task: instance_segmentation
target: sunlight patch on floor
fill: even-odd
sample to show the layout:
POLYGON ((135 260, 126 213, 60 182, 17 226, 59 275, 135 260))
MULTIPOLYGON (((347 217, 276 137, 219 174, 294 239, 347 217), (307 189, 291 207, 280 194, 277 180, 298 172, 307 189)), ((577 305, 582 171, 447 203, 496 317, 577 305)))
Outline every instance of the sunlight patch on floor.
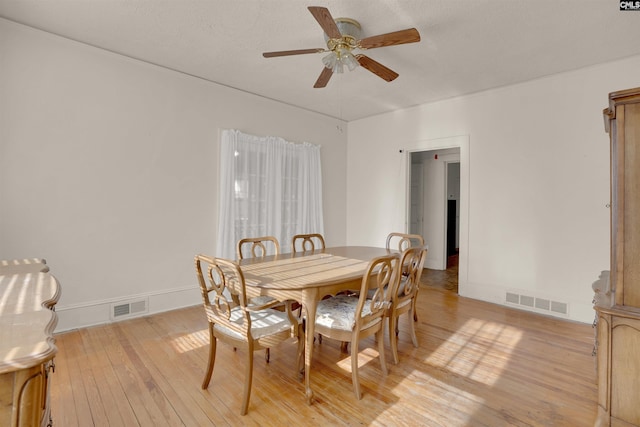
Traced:
POLYGON ((209 333, 207 329, 204 329, 180 336, 171 340, 171 346, 179 353, 183 353, 197 349, 209 345, 209 333))
POLYGON ((457 420, 458 425, 466 425, 466 422, 472 422, 472 414, 480 410, 486 403, 485 399, 455 386, 447 375, 447 380, 440 380, 427 375, 422 375, 425 373, 416 370, 402 380, 398 386, 406 389, 401 394, 409 393, 414 395, 421 405, 428 405, 429 409, 428 413, 431 417, 431 424, 422 424, 425 425, 451 425, 452 413, 458 413, 452 418, 457 420), (462 422, 464 418, 464 414, 469 414, 467 418, 462 422))
MULTIPOLYGON (((379 356, 377 349, 368 347, 366 348, 359 349, 358 360, 358 366, 361 367, 373 361, 375 363, 379 363, 378 354, 379 356)), ((349 353, 343 358, 336 363, 338 367, 346 371, 351 372, 351 343, 349 343, 349 353)), ((389 362, 387 360, 387 365, 389 362)))
POLYGON ((487 385, 492 385, 499 379, 502 372, 508 364, 512 354, 522 337, 522 330, 504 324, 476 319, 470 319, 434 351, 428 357, 425 362, 487 385))

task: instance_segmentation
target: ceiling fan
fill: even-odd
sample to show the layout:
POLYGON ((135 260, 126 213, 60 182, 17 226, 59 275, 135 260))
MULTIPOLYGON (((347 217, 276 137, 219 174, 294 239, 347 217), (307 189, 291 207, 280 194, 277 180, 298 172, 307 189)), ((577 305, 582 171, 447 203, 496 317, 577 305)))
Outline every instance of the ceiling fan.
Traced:
POLYGON ((334 20, 327 8, 310 6, 309 10, 324 31, 327 48, 316 48, 269 52, 262 53, 265 58, 304 54, 330 52, 322 60, 325 65, 313 88, 322 88, 327 85, 333 73, 342 73, 345 66, 351 71, 359 65, 380 77, 388 82, 392 81, 398 77, 397 73, 365 55, 358 53, 354 55, 353 50, 363 50, 375 48, 416 42, 420 41, 420 33, 414 28, 359 39, 361 27, 357 21, 349 18, 338 18, 334 20))

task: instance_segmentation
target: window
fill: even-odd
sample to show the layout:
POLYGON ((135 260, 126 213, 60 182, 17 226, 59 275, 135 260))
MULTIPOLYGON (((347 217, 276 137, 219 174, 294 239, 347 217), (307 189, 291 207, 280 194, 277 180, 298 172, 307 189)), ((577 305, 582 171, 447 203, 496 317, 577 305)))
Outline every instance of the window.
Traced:
POLYGON ((244 134, 235 130, 224 130, 221 136, 219 226, 217 249, 221 257, 235 259, 235 244, 240 238, 272 235, 279 239, 282 252, 289 252, 292 235, 300 233, 324 233, 323 227, 320 147, 309 143, 295 144, 278 137, 260 137, 244 134))

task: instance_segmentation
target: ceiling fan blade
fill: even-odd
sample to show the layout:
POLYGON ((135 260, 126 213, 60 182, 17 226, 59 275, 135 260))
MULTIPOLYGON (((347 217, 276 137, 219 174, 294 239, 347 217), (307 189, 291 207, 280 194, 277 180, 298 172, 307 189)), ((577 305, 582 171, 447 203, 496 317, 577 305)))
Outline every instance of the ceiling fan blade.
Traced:
POLYGON ((361 66, 366 69, 388 82, 392 81, 397 78, 399 74, 390 69, 376 61, 362 54, 357 54, 356 58, 361 66))
POLYGON ((320 25, 324 31, 330 38, 337 39, 341 38, 342 36, 337 26, 328 9, 324 7, 309 6, 308 8, 309 10, 320 25))
POLYGON ((322 88, 326 87, 333 73, 331 69, 324 67, 320 75, 314 85, 314 88, 322 88))
POLYGON ((312 49, 303 49, 283 51, 265 52, 263 53, 263 57, 267 58, 285 56, 304 54, 317 53, 321 53, 327 50, 323 48, 314 48, 312 49))
POLYGON ((368 49, 416 42, 420 41, 420 33, 414 28, 403 30, 398 31, 365 38, 359 41, 359 45, 361 48, 368 49))

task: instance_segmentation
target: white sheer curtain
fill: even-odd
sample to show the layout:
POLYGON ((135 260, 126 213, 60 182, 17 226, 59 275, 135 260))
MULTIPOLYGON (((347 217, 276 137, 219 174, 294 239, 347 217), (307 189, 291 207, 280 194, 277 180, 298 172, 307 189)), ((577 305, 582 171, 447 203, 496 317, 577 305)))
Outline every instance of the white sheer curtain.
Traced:
POLYGON ((219 209, 219 219, 217 241, 217 256, 235 260, 235 247, 238 240, 245 237, 274 236, 279 240, 282 252, 289 252, 292 235, 302 233, 324 233, 323 222, 320 147, 309 143, 295 144, 278 137, 261 137, 245 134, 235 130, 223 130, 221 136, 219 209))

